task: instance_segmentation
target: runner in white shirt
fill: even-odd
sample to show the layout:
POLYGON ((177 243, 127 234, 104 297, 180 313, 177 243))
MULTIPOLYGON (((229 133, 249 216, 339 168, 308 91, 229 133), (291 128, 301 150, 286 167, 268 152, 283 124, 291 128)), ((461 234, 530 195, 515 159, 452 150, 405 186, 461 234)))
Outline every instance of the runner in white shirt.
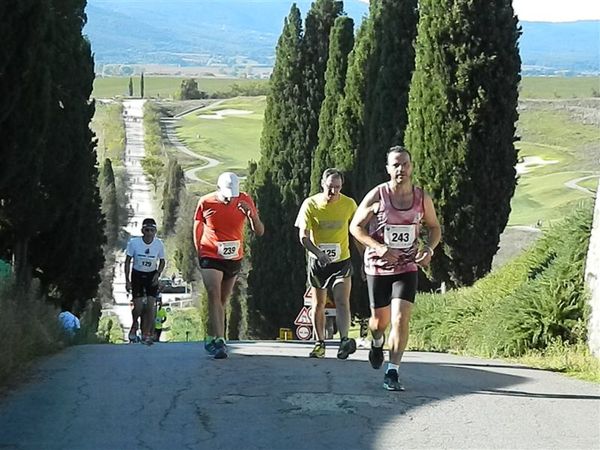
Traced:
POLYGON ((142 224, 142 230, 143 236, 131 238, 127 246, 125 264, 125 278, 127 291, 132 293, 132 317, 133 321, 129 336, 131 342, 135 341, 136 337, 138 318, 141 318, 141 325, 143 342, 149 345, 153 343, 155 302, 158 292, 158 284, 159 278, 165 267, 165 253, 162 241, 156 237, 157 226, 155 220, 147 217, 142 224), (133 259, 133 268, 130 267, 133 259))

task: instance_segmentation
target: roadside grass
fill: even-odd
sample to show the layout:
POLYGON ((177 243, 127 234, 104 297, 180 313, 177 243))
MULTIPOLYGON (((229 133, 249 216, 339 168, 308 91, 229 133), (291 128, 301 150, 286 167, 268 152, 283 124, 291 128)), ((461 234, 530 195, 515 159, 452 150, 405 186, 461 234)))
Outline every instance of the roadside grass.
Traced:
POLYGON ((65 345, 57 318, 58 310, 39 295, 38 290, 33 286, 26 289, 18 289, 11 278, 2 278, 0 282, 0 349, 2 356, 2 364, 0 364, 0 386, 4 386, 7 382, 17 381, 16 374, 25 368, 38 357, 56 352, 62 349, 65 345))
POLYGON ((223 163, 215 167, 198 173, 199 177, 215 184, 219 173, 228 170, 233 171, 242 176, 247 175, 248 161, 252 159, 257 160, 260 156, 260 150, 259 146, 262 129, 262 122, 266 101, 265 97, 240 97, 223 101, 217 105, 211 106, 183 117, 180 121, 177 130, 177 134, 182 143, 197 153, 217 159, 223 163), (205 115, 215 115, 219 112, 228 109, 250 111, 250 114, 240 115, 229 115, 221 119, 207 119, 200 116, 205 115))
MULTIPOLYGON (((210 95, 231 90, 234 85, 243 86, 253 86, 256 84, 267 84, 269 80, 236 79, 189 77, 174 77, 144 76, 144 93, 146 98, 174 98, 180 87, 181 83, 184 79, 192 78, 196 79, 200 91, 203 91, 210 95)), ((94 82, 92 97, 99 98, 128 97, 129 77, 109 77, 101 78, 97 77, 94 82)), ((134 85, 134 96, 140 96, 140 76, 132 77, 134 85)))
POLYGON ((520 97, 522 99, 528 98, 535 99, 546 99, 577 98, 596 97, 600 96, 600 79, 596 76, 588 77, 524 77, 521 82, 520 97))
POLYGON ((469 287, 451 291, 445 294, 419 294, 411 323, 411 348, 428 351, 446 351, 492 358, 513 358, 529 365, 562 372, 588 380, 597 380, 600 361, 594 361, 586 348, 587 326, 589 315, 588 295, 584 287, 584 266, 591 229, 593 202, 589 199, 561 222, 544 230, 543 236, 521 255, 469 287))

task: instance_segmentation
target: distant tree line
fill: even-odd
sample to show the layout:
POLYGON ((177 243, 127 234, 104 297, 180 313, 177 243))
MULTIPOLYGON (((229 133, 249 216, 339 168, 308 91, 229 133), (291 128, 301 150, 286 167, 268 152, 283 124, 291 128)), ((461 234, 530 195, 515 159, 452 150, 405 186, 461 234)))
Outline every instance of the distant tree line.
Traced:
POLYGON ((0 133, 2 140, 0 151, 0 258, 11 261, 18 283, 27 286, 33 277, 39 279, 43 293, 80 311, 96 295, 104 258, 101 246, 107 241, 104 232, 105 220, 101 211, 94 137, 89 125, 94 112, 94 103, 90 99, 94 75, 90 44, 81 32, 86 22, 85 0, 8 0, 0 4, 0 27, 3 39, 0 55, 0 133))
MULTIPOLYGON (((278 42, 264 118, 260 161, 250 163, 247 186, 261 212, 269 238, 248 240, 249 265, 246 288, 249 331, 254 336, 273 337, 279 327, 290 326, 299 308, 306 281, 304 250, 298 242, 294 220, 303 197, 318 191, 321 171, 334 165, 346 172, 345 193, 359 200, 373 186, 385 180, 385 156, 390 145, 405 144, 413 153, 416 183, 432 193, 445 238, 435 255, 429 275, 433 287, 443 281, 456 285, 468 285, 488 272, 510 212, 510 202, 516 183, 514 168, 517 155, 514 145, 520 62, 518 46, 520 31, 510 0, 487 2, 421 0, 417 9, 417 0, 371 0, 369 13, 354 38, 352 20, 344 15, 341 1, 315 0, 303 24, 300 10, 293 4, 278 42)), ((364 284, 357 276, 354 280, 352 311, 365 314, 364 284)))

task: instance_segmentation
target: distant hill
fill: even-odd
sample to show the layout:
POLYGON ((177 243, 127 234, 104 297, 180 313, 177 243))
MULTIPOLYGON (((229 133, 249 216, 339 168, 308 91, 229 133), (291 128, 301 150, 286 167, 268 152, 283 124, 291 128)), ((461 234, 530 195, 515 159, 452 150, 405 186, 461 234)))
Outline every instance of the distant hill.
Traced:
MULTIPOLYGON (((91 40, 97 66, 109 64, 142 64, 220 67, 268 67, 272 65, 276 43, 292 1, 273 0, 88 0, 88 23, 84 31, 91 40)), ((537 73, 569 72, 574 73, 599 72, 599 21, 583 21, 570 23, 548 23, 522 22, 523 34, 521 41, 521 52, 525 71, 537 73)), ((358 23, 368 11, 368 5, 358 0, 345 0, 345 12, 358 23)), ((310 7, 311 0, 296 0, 304 18, 310 7)))

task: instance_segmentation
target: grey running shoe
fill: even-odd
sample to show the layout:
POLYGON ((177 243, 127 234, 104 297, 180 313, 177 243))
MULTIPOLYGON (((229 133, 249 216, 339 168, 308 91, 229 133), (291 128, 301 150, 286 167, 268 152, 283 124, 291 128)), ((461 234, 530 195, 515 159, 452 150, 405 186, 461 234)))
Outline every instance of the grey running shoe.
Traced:
POLYGON ((396 369, 390 369, 385 373, 383 386, 386 390, 391 391, 405 391, 404 386, 400 383, 398 373, 396 369))
POLYGON ((153 345, 153 338, 150 336, 145 336, 142 341, 144 344, 149 346, 153 345))
POLYGON ((371 342, 371 348, 368 355, 369 361, 374 369, 379 369, 382 365, 384 361, 383 343, 381 347, 375 347, 371 342))
POLYGON ((325 356, 325 343, 322 341, 317 341, 312 351, 310 352, 309 357, 312 358, 324 358, 325 356))
POLYGON ((337 358, 343 360, 347 359, 349 355, 354 353, 356 350, 356 341, 352 338, 345 337, 341 340, 337 354, 337 358))
POLYGON ((228 350, 225 341, 221 338, 219 338, 214 341, 215 350, 214 355, 215 360, 216 359, 224 359, 228 357, 228 350))

